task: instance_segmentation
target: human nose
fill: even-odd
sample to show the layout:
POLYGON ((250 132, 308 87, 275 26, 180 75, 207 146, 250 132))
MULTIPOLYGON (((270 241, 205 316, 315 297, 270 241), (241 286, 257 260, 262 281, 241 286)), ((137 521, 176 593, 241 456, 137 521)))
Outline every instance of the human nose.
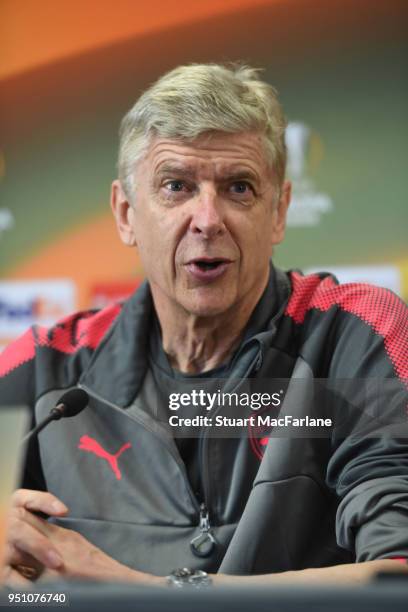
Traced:
POLYGON ((215 189, 203 189, 195 199, 191 221, 190 228, 194 233, 202 234, 203 238, 212 238, 219 234, 222 234, 225 230, 222 208, 222 203, 220 202, 215 189))

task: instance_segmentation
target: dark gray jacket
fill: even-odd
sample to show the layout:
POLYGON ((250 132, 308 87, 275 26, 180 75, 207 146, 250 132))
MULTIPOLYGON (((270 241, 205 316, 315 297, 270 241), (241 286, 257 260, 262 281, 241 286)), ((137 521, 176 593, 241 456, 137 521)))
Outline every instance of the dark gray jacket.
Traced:
POLYGON ((161 424, 134 402, 146 372, 146 357, 153 307, 147 283, 123 304, 99 311, 74 314, 51 329, 33 328, 0 355, 0 395, 2 402, 31 405, 35 422, 45 416, 64 390, 80 385, 90 394, 90 406, 75 418, 49 425, 29 447, 23 486, 48 489, 68 505, 69 515, 57 523, 78 531, 117 560, 140 570, 164 576, 176 567, 187 566, 234 574, 267 573, 390 557, 408 557, 408 435, 406 426, 407 312, 401 301, 388 291, 364 285, 338 285, 333 277, 324 274, 305 276, 273 270, 268 289, 274 297, 264 329, 240 347, 249 366, 244 374, 248 380, 289 379, 282 413, 300 416, 332 413, 338 421, 332 431, 320 437, 273 432, 268 444, 251 434, 235 438, 217 438, 204 431, 199 445, 206 510, 200 514, 200 505, 193 492, 173 438, 161 424), (189 543, 202 534, 204 552, 211 537, 216 540, 207 557, 197 557, 189 543), (324 402, 316 408, 314 383, 325 380, 324 402))

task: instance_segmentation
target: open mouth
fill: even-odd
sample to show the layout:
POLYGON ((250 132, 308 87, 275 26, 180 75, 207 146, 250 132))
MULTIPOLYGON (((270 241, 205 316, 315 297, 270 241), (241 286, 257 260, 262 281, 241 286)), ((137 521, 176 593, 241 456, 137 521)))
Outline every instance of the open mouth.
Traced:
POLYGON ((232 262, 226 259, 208 258, 204 258, 202 259, 198 258, 191 261, 187 264, 187 269, 192 276, 197 280, 201 282, 210 282, 218 278, 224 274, 232 262))
POLYGON ((216 260, 212 261, 202 260, 197 260, 193 262, 199 269, 204 271, 208 270, 212 270, 215 269, 222 264, 225 263, 225 260, 216 260))

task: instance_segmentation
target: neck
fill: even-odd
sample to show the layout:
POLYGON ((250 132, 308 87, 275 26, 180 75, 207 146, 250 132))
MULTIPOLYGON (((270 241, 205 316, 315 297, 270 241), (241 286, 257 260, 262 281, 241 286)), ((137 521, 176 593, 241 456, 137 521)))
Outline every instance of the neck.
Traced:
POLYGON ((163 299, 152 286, 153 300, 161 328, 163 348, 172 367, 184 373, 194 374, 204 372, 220 366, 227 362, 241 342, 246 325, 265 288, 266 282, 244 300, 227 311, 219 315, 203 317, 187 312, 178 305, 163 299))

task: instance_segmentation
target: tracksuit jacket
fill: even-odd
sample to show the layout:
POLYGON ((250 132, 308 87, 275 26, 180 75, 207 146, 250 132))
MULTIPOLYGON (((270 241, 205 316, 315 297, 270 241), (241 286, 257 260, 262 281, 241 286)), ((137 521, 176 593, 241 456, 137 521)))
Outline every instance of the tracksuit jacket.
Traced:
POLYGON ((78 312, 50 328, 33 327, 0 354, 0 404, 26 404, 32 409, 33 424, 45 417, 64 391, 80 386, 91 396, 88 407, 75 417, 50 424, 29 446, 22 486, 50 491, 69 507, 69 514, 56 523, 77 531, 120 562, 142 571, 163 575, 180 566, 232 574, 257 574, 392 557, 408 557, 408 437, 406 419, 408 365, 407 310, 403 303, 389 291, 362 284, 339 285, 332 276, 324 273, 304 276, 298 271, 284 272, 272 267, 269 288, 274 296, 264 330, 242 344, 236 359, 247 366, 238 376, 247 381, 286 379, 288 383, 280 413, 298 416, 330 414, 336 424, 326 435, 270 432, 270 438, 251 434, 225 438, 215 437, 204 427, 197 441, 204 497, 197 500, 172 434, 135 401, 146 373, 149 336, 154 308, 147 282, 128 301, 97 311, 78 312), (326 402, 316 406, 313 387, 324 380, 326 402))

